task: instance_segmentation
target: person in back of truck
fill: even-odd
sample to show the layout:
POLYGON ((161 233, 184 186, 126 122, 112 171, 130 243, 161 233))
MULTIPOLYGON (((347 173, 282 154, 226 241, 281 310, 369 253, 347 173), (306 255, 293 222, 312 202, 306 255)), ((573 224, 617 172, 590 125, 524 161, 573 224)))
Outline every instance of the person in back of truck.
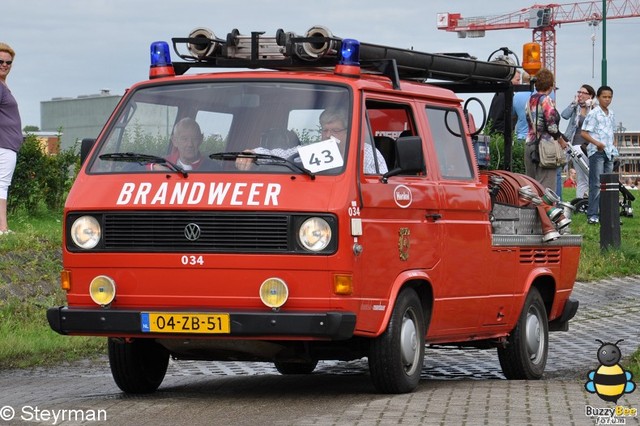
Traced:
MULTIPOLYGON (((514 115, 513 113, 509 123, 505 123, 505 102, 506 92, 497 92, 492 99, 488 114, 488 129, 490 134, 495 133, 504 134, 505 128, 512 132, 515 126, 514 115)), ((520 83, 521 75, 521 70, 516 70, 512 78, 511 83, 515 85, 520 83)), ((507 61, 510 65, 514 65, 510 59, 505 59, 502 61, 507 61)), ((512 109, 516 109, 513 106, 512 109)))
MULTIPOLYGON (((321 114, 319 118, 321 140, 329 139, 332 136, 337 139, 341 144, 341 152, 343 152, 347 136, 348 125, 347 112, 344 108, 327 108, 321 114)), ((365 143, 364 164, 363 169, 365 174, 385 174, 388 170, 384 157, 376 148, 375 153, 379 170, 376 170, 376 160, 374 160, 374 149, 370 143, 365 143)), ((297 153, 297 147, 293 147, 285 149, 267 149, 262 147, 258 147, 251 150, 245 151, 260 154, 276 155, 283 158, 287 158, 291 157, 297 153)), ((236 167, 241 170, 247 170, 251 168, 253 162, 253 158, 245 158, 239 157, 236 161, 236 167)))
POLYGON ((554 87, 554 75, 550 70, 543 68, 536 75, 535 87, 536 91, 530 98, 526 106, 527 118, 529 129, 526 140, 524 161, 525 165, 526 175, 535 179, 546 188, 556 189, 557 168, 544 168, 540 166, 538 152, 538 142, 542 139, 551 139, 560 144, 564 150, 569 146, 559 129, 560 116, 550 95, 554 87))
MULTIPOLYGON (((526 118, 526 106, 533 92, 529 91, 525 91, 521 92, 515 92, 513 99, 513 115, 516 120, 515 131, 516 137, 516 141, 520 143, 524 143, 528 132, 528 126, 526 118)), ((530 75, 526 72, 523 71, 522 76, 522 84, 530 84, 530 75)))

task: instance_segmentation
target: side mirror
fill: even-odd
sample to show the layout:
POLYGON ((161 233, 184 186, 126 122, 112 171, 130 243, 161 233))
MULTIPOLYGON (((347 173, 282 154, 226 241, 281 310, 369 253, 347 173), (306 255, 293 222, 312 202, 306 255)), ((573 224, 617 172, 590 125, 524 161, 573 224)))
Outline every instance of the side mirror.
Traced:
POLYGON ((424 171, 424 160, 421 136, 406 136, 397 138, 395 145, 396 149, 396 163, 397 167, 389 171, 382 176, 382 182, 386 183, 388 178, 389 177, 401 174, 416 174, 424 171))
POLYGON ((80 158, 81 166, 85 162, 92 148, 96 141, 96 139, 90 138, 84 138, 86 139, 82 139, 81 143, 80 152, 80 158))

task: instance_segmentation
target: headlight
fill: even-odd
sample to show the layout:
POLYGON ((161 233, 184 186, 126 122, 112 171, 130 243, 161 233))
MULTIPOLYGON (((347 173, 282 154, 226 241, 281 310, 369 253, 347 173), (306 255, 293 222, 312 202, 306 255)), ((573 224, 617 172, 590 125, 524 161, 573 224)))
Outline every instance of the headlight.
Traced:
POLYGON ((325 219, 317 217, 311 217, 303 222, 299 229, 298 236, 300 244, 306 249, 312 251, 317 252, 321 251, 327 247, 331 241, 332 235, 330 226, 325 219))
POLYGON ((101 238, 101 228, 97 219, 91 216, 81 216, 72 223, 70 235, 75 245, 84 249, 92 249, 98 244, 101 238))

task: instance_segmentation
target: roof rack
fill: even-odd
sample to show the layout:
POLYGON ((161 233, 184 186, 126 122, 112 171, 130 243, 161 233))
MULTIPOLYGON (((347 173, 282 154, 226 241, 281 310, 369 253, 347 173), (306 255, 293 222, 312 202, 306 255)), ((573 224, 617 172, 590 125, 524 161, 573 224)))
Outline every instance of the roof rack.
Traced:
MULTIPOLYGON (((303 38, 293 33, 278 29, 275 36, 265 36, 263 32, 253 32, 249 35, 243 35, 236 29, 227 34, 226 39, 217 38, 211 30, 202 27, 194 29, 187 38, 172 38, 174 51, 184 62, 173 63, 176 74, 183 74, 191 68, 243 68, 256 69, 260 68, 281 70, 292 69, 331 69, 339 64, 342 39, 333 35, 326 27, 316 26, 308 30, 303 38), (178 45, 186 45, 188 54, 180 52, 178 45)), ((516 70, 516 66, 498 62, 479 61, 466 55, 456 54, 434 54, 405 49, 360 42, 360 63, 362 68, 370 72, 380 73, 389 77, 398 89, 400 79, 423 81, 430 79, 473 86, 484 83, 509 83, 516 70)), ((487 84, 494 88, 496 84, 487 84)))

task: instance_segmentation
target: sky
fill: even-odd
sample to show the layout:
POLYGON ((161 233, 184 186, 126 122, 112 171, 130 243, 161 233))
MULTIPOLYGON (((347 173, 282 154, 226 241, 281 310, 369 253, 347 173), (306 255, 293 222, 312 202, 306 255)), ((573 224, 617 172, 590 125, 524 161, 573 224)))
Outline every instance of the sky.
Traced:
MULTIPOLYGON (((187 37, 195 27, 207 27, 222 39, 235 28, 247 36, 253 31, 263 31, 273 36, 278 28, 301 35, 314 25, 324 25, 340 38, 355 38, 363 42, 405 48, 431 53, 466 52, 485 61, 497 48, 508 47, 521 58, 523 44, 532 41, 532 29, 489 30, 483 38, 459 38, 457 34, 436 29, 436 19, 438 12, 461 13, 464 18, 507 14, 538 4, 534 1, 418 0, 399 2, 376 0, 331 0, 310 2, 302 0, 174 0, 2 0, 0 7, 0 41, 10 44, 17 54, 7 83, 18 102, 23 125, 40 126, 40 102, 54 98, 96 94, 105 89, 120 95, 134 83, 148 78, 150 42, 161 40, 170 41, 172 37, 187 37)), ((606 38, 607 84, 615 90, 611 109, 615 112, 616 122, 628 131, 640 131, 640 116, 635 104, 639 89, 635 78, 640 71, 640 18, 607 19, 606 38)), ((570 103, 581 84, 590 84, 596 89, 602 84, 603 25, 594 27, 586 23, 572 23, 556 27, 556 60, 557 108, 561 111, 570 103)), ((484 100, 488 109, 491 95, 478 96, 484 100)), ((637 9, 640 0, 631 1, 637 9)), ((619 4, 630 0, 613 0, 619 4)))

